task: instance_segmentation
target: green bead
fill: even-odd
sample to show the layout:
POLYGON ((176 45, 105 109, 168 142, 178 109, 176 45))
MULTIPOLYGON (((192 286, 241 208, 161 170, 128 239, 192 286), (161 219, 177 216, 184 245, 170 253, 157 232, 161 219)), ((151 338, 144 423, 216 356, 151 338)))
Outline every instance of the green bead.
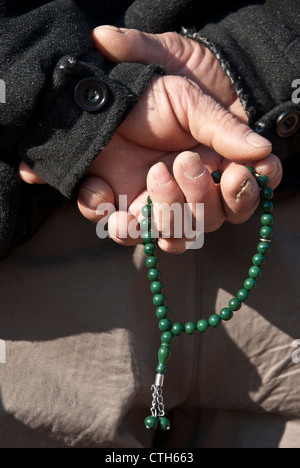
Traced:
POLYGON ((261 207, 264 213, 271 213, 273 211, 274 207, 274 205, 272 201, 268 200, 263 200, 261 204, 261 207))
POLYGON ((158 281, 154 281, 153 283, 152 281, 150 288, 152 293, 156 295, 161 293, 163 289, 163 285, 162 283, 158 281))
POLYGON ((262 276, 262 269, 260 267, 256 266, 252 266, 249 270, 249 277, 252 278, 256 279, 262 276))
POLYGON ((170 348, 170 344, 165 342, 162 342, 161 345, 161 347, 168 348, 170 348))
POLYGON ((150 196, 148 196, 147 199, 147 203, 150 205, 152 205, 152 201, 150 196))
POLYGON ((146 260, 146 265, 149 269, 153 269, 154 268, 158 265, 159 261, 157 257, 151 256, 149 256, 146 260))
POLYGON ((142 208, 141 213, 145 218, 151 217, 152 213, 152 209, 151 205, 146 205, 142 208))
POLYGON ((220 316, 223 321, 228 321, 232 319, 233 315, 233 313, 231 309, 229 308, 223 308, 220 312, 220 316))
POLYGON ((269 213, 265 213, 267 214, 262 215, 261 220, 262 224, 266 226, 270 226, 274 224, 275 219, 273 215, 269 213))
POLYGON ((209 323, 211 327, 215 328, 219 326, 221 322, 222 321, 220 316, 215 314, 213 315, 209 318, 209 323))
POLYGON ((150 269, 148 273, 148 279, 151 281, 158 281, 160 277, 160 271, 157 269, 150 269))
POLYGON ((183 332, 185 329, 184 325, 180 323, 175 323, 172 328, 172 331, 173 335, 178 336, 180 336, 183 332))
POLYGON ((241 301, 237 298, 233 298, 229 301, 228 306, 231 311, 237 311, 241 309, 242 305, 241 301))
POLYGON ((158 356, 159 364, 164 365, 164 367, 167 363, 171 354, 171 353, 170 349, 165 347, 161 347, 160 349, 159 347, 158 356))
POLYGON ((254 177, 256 174, 255 169, 252 167, 247 166, 247 168, 251 173, 254 177))
POLYGON ((211 175, 215 183, 218 184, 220 183, 222 176, 222 172, 220 171, 214 171, 211 175))
POLYGON ((173 334, 169 331, 164 332, 161 336, 161 339, 162 343, 165 343, 170 344, 173 340, 174 338, 173 334))
POLYGON ((166 431, 170 430, 170 422, 168 418, 164 417, 160 417, 158 420, 158 429, 161 431, 166 431))
POLYGON ((204 319, 202 319, 198 321, 197 326, 198 331, 204 333, 202 332, 206 332, 209 327, 210 326, 208 321, 204 319))
POLYGON ((250 294, 248 290, 247 292, 247 290, 243 288, 241 289, 237 292, 237 298, 242 302, 244 302, 249 298, 250 294))
POLYGON ((272 238, 274 233, 273 229, 269 226, 263 226, 260 231, 260 234, 263 239, 268 239, 272 238))
POLYGON ((246 279, 244 283, 244 287, 247 291, 251 291, 255 289, 256 289, 257 285, 257 283, 255 279, 253 278, 250 278, 246 279))
POLYGON ((166 297, 162 294, 156 294, 153 298, 153 304, 158 307, 163 306, 166 299, 166 297))
POLYGON ((154 234, 150 231, 145 231, 144 233, 143 231, 142 239, 145 244, 153 243, 156 239, 153 235, 154 234))
POLYGON ((257 180, 258 185, 262 188, 264 188, 268 186, 269 182, 269 178, 265 175, 259 175, 256 180, 257 180))
POLYGON ((188 335, 192 335, 197 331, 197 327, 196 323, 192 322, 188 322, 185 326, 185 331, 188 335))
POLYGON ((155 254, 156 250, 156 246, 152 243, 149 243, 144 246, 144 251, 147 256, 153 256, 155 254))
POLYGON ((161 319, 166 319, 169 313, 169 309, 165 306, 161 306, 157 308, 156 313, 157 318, 161 320, 161 319))
POLYGON ((140 223, 140 226, 141 230, 145 231, 149 231, 151 228, 151 219, 149 218, 143 218, 140 223))
POLYGON ((159 321, 159 329, 163 332, 169 331, 172 327, 172 324, 170 320, 166 319, 163 319, 159 321))
POLYGON ((166 366, 163 364, 158 364, 157 368, 156 369, 157 373, 164 374, 166 371, 166 366))
POLYGON ((158 419, 153 416, 148 416, 145 420, 145 422, 144 422, 147 429, 156 429, 158 426, 158 419))
POLYGON ((257 249, 258 253, 262 254, 263 255, 269 253, 271 249, 271 247, 270 243, 266 242, 260 242, 258 245, 257 249))
POLYGON ((264 200, 272 200, 273 196, 274 196, 274 192, 271 188, 267 187, 266 187, 262 189, 261 194, 261 198, 264 200))
POLYGON ((255 266, 260 266, 264 264, 266 260, 264 255, 259 253, 253 256, 252 261, 255 266))

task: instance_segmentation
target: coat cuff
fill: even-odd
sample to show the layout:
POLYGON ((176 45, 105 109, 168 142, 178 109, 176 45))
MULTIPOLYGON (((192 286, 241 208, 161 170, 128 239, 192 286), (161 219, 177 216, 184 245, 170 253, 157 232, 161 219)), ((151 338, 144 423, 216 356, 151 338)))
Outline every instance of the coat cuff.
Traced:
POLYGON ((58 61, 46 91, 39 99, 35 107, 35 111, 18 145, 17 154, 23 160, 47 183, 61 192, 64 196, 71 198, 78 183, 94 159, 108 143, 118 127, 124 120, 139 100, 154 74, 163 74, 160 66, 122 63, 117 65, 103 64, 103 58, 97 51, 93 50, 82 58, 75 58, 71 56, 65 56, 58 61))

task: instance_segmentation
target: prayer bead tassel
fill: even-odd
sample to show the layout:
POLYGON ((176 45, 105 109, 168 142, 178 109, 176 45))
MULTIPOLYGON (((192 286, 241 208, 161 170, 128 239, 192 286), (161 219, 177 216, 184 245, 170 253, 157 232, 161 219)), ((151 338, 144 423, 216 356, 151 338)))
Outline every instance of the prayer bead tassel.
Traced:
POLYGON ((162 431, 170 430, 170 423, 169 419, 165 417, 164 405, 163 398, 162 389, 164 382, 164 374, 158 373, 156 376, 154 385, 151 387, 152 393, 152 400, 151 415, 145 419, 145 425, 147 429, 158 429, 162 431))

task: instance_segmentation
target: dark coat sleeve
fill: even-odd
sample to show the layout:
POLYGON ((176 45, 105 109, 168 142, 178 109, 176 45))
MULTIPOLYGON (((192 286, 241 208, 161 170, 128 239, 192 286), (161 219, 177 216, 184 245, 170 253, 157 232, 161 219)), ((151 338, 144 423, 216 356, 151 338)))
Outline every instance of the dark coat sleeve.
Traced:
POLYGON ((161 71, 155 66, 146 66, 138 64, 109 64, 93 46, 92 34, 93 23, 75 2, 68 0, 54 0, 24 13, 8 15, 0 11, 0 77, 6 84, 6 103, 0 105, 0 156, 5 154, 6 160, 23 160, 29 164, 40 177, 67 197, 71 197, 75 186, 98 153, 106 146, 116 129, 122 122, 139 99, 153 74, 161 71), (97 112, 93 105, 94 93, 100 90, 103 94, 102 106, 97 112), (92 78, 89 88, 85 88, 86 81, 80 86, 77 97, 73 97, 77 85, 88 78, 92 78), (91 103, 85 110, 78 104, 80 96, 85 102, 89 99, 91 103))
POLYGON ((33 0, 1 0, 0 5, 0 257, 5 256, 11 247, 27 240, 38 228, 52 208, 59 205, 76 193, 78 183, 93 160, 110 140, 115 131, 138 101, 153 75, 162 71, 159 67, 136 64, 110 64, 95 50, 91 32, 95 25, 113 23, 133 1, 127 0, 122 1, 116 0, 91 2, 66 0, 43 1, 33 0), (51 186, 32 187, 20 182, 18 175, 18 166, 22 159, 51 186), (99 90, 103 92, 100 109, 95 111, 94 101, 99 90), (87 99, 91 104, 83 110, 81 103, 87 99), (86 86, 88 77, 93 80, 86 86))
POLYGON ((233 84, 248 115, 250 125, 258 132, 270 139, 273 144, 273 150, 283 160, 299 153, 300 141, 300 105, 297 96, 297 82, 299 89, 300 67, 300 0, 267 0, 263 5, 249 5, 239 9, 220 20, 211 22, 199 31, 185 30, 184 34, 199 41, 208 47, 215 55, 233 84))

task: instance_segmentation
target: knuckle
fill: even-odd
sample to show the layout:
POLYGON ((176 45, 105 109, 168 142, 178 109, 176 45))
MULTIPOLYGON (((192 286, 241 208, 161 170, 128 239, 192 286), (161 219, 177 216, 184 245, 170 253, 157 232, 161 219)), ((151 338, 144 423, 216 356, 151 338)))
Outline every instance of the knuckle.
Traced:
POLYGON ((172 240, 160 239, 159 241, 159 245, 162 250, 168 254, 179 255, 185 252, 186 250, 186 242, 184 239, 176 240, 172 240))
POLYGON ((210 97, 208 96, 210 103, 212 117, 216 125, 216 126, 221 127, 224 131, 232 129, 232 127, 237 125, 238 121, 236 117, 231 113, 227 110, 220 104, 210 97))
POLYGON ((220 229, 224 223, 225 221, 225 216, 218 218, 213 218, 205 221, 205 232, 208 233, 212 233, 220 229))
POLYGON ((179 34, 172 32, 168 32, 160 35, 156 35, 157 39, 161 39, 161 41, 163 45, 167 52, 169 52, 170 56, 175 52, 180 48, 181 48, 181 37, 179 34))
POLYGON ((230 213, 226 218, 226 222, 230 223, 231 224, 237 225, 245 223, 250 219, 253 214, 255 210, 255 209, 250 210, 252 211, 234 213, 230 213))

